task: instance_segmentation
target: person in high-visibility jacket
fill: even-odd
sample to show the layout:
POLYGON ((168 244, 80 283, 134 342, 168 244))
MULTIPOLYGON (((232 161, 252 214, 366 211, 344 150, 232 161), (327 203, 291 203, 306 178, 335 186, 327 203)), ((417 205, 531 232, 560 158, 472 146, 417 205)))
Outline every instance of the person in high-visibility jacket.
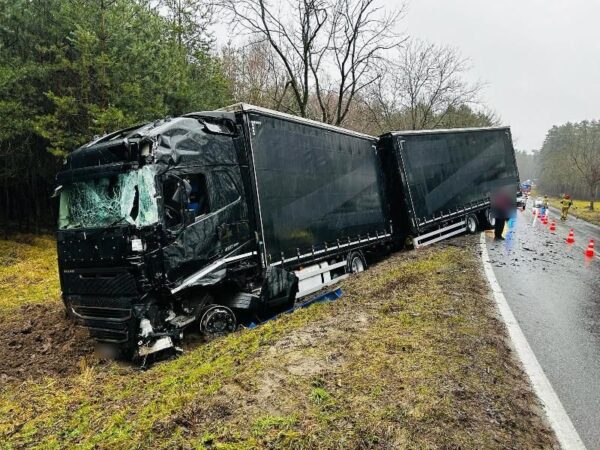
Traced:
POLYGON ((569 210, 573 203, 570 198, 569 194, 565 194, 563 198, 560 203, 561 203, 562 209, 561 216, 561 220, 565 221, 567 218, 569 210))
POLYGON ((543 200, 542 207, 540 212, 542 216, 545 216, 547 213, 549 206, 549 200, 547 195, 545 195, 543 200))

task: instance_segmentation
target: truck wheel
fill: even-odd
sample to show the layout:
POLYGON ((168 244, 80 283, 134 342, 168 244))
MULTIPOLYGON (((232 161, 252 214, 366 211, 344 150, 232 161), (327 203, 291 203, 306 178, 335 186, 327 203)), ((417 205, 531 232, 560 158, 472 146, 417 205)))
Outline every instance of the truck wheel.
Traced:
POLYGON ((477 231, 479 226, 479 222, 474 214, 471 214, 467 215, 465 220, 466 228, 468 234, 475 234, 477 231))
POLYGON ((352 273, 356 273, 363 272, 366 267, 366 263, 363 257, 360 252, 352 252, 348 258, 348 272, 352 273))
POLYGON ((485 221, 486 229, 493 229, 495 226, 496 220, 492 213, 491 209, 486 209, 484 213, 484 219, 485 221))
POLYGON ((200 332, 208 339, 224 335, 235 331, 237 324, 237 320, 235 315, 231 309, 222 305, 212 304, 204 312, 200 320, 200 332))

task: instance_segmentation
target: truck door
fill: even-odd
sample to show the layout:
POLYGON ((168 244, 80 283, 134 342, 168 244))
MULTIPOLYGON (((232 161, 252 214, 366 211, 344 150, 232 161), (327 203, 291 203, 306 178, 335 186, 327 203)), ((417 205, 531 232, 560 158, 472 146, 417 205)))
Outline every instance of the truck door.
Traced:
POLYGON ((166 233, 173 241, 163 248, 164 264, 167 278, 171 281, 190 275, 200 270, 213 260, 232 252, 250 239, 246 207, 240 186, 235 182, 235 169, 216 170, 204 168, 188 168, 181 172, 165 177, 162 184, 166 233))
POLYGON ((217 236, 221 253, 227 254, 244 244, 250 239, 250 232, 247 208, 239 174, 236 169, 230 169, 216 170, 210 173, 211 184, 210 182, 211 197, 215 206, 219 212, 219 223, 217 227, 217 236))

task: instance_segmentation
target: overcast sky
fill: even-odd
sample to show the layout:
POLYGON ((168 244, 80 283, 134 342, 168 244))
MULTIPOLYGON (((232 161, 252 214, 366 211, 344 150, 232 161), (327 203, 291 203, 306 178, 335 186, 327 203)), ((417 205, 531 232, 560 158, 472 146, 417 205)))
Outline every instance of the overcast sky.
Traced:
MULTIPOLYGON (((486 83, 482 95, 484 103, 499 115, 503 124, 511 125, 515 147, 526 150, 539 149, 549 128, 566 122, 600 118, 600 0, 408 0, 407 10, 398 30, 410 36, 436 43, 455 46, 462 55, 470 60, 471 68, 469 78, 486 83)), ((233 36, 222 24, 216 31, 217 40, 223 44, 233 36)), ((396 8, 400 0, 378 0, 390 8, 396 8)))
MULTIPOLYGON (((500 115, 503 123, 511 126, 515 147, 521 149, 536 149, 541 146, 547 131, 552 125, 587 119, 600 119, 600 0, 411 0, 402 25, 409 35, 437 43, 444 43, 457 47, 462 55, 470 59, 472 67, 469 75, 487 83, 483 93, 485 102, 500 115)), ((386 0, 390 7, 398 3, 386 0)))

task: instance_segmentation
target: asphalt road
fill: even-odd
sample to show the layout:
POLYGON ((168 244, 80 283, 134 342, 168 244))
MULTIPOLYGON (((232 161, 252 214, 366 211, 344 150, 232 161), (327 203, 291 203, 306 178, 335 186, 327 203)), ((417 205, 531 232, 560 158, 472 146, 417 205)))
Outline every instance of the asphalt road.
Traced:
POLYGON ((583 254, 591 238, 600 246, 600 228, 571 217, 566 223, 561 223, 556 209, 549 212, 550 220, 555 217, 557 228, 554 234, 538 220, 534 220, 530 204, 525 212, 518 211, 505 230, 506 241, 493 241, 493 236, 488 231, 486 238, 489 256, 495 275, 514 314, 534 353, 583 441, 589 449, 600 448, 600 259, 597 255, 589 259, 583 254), (565 244, 569 228, 574 228, 575 244, 565 244))

